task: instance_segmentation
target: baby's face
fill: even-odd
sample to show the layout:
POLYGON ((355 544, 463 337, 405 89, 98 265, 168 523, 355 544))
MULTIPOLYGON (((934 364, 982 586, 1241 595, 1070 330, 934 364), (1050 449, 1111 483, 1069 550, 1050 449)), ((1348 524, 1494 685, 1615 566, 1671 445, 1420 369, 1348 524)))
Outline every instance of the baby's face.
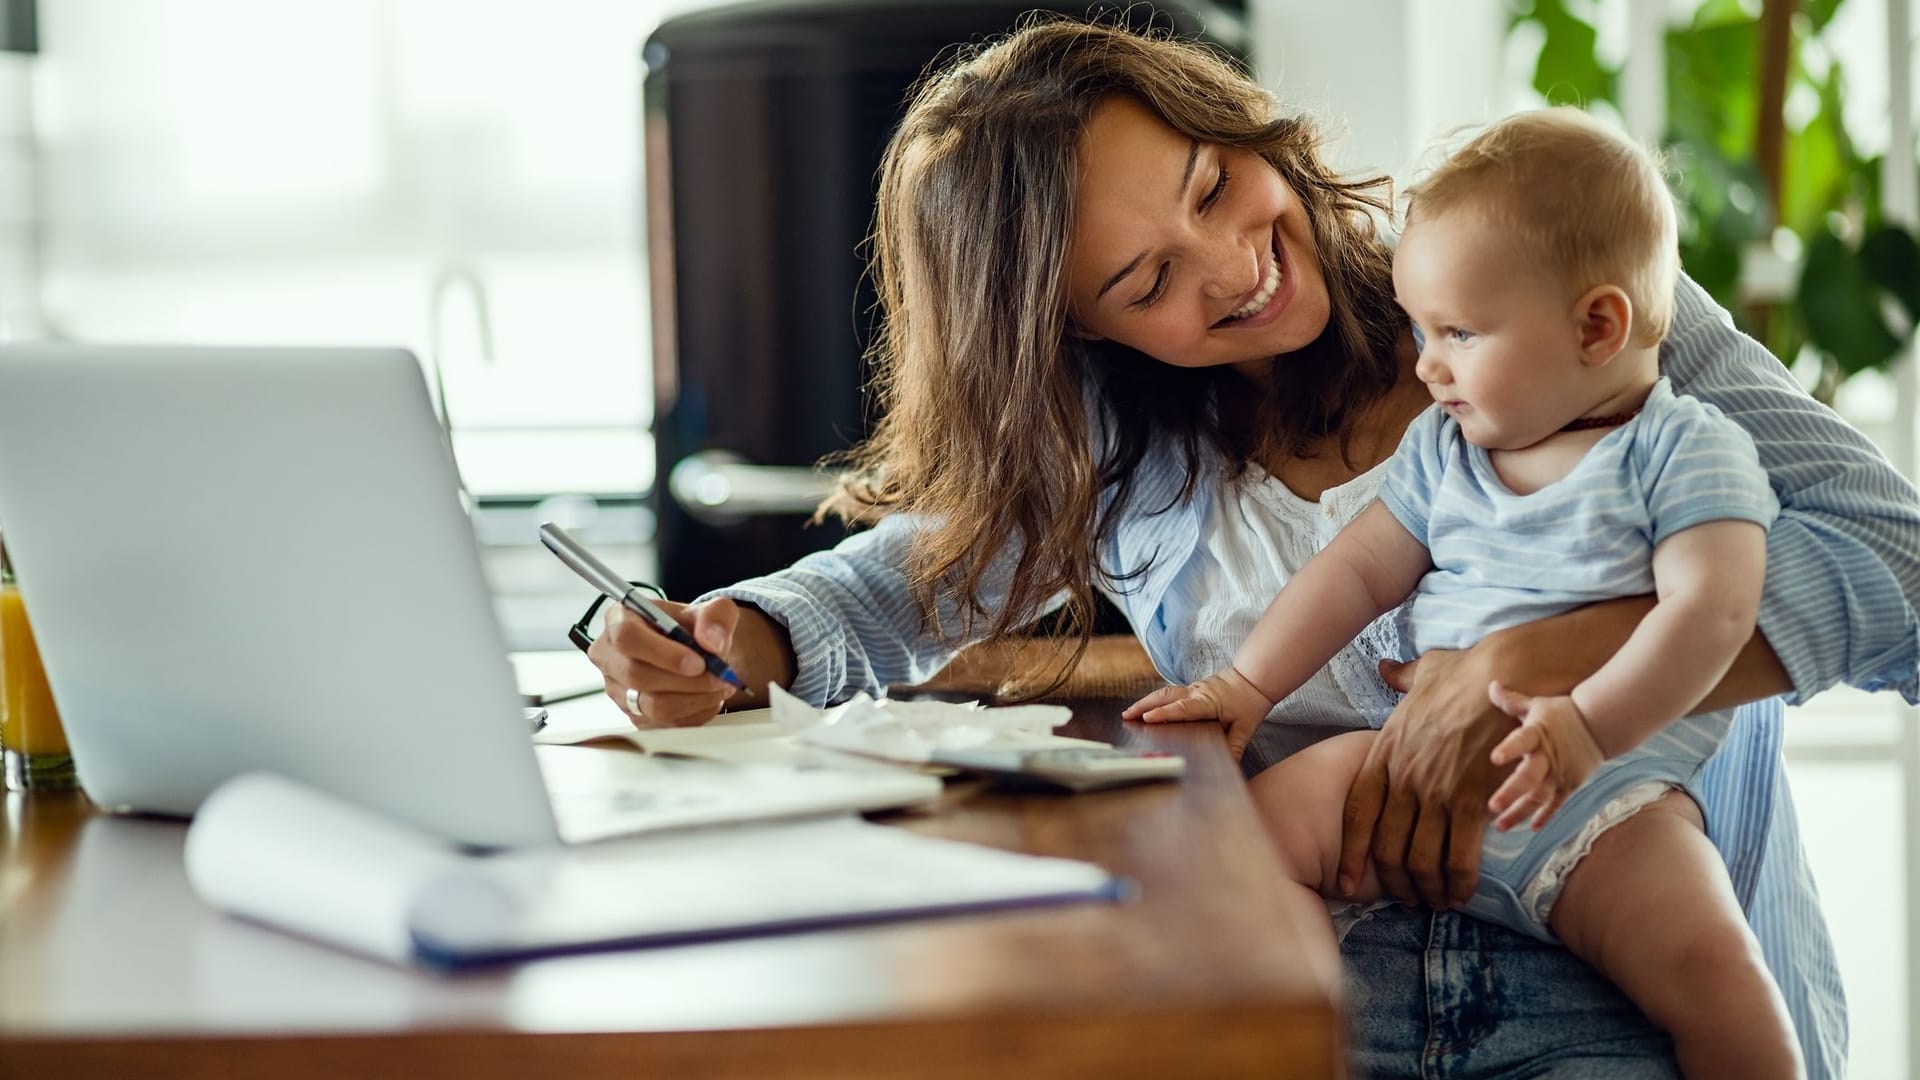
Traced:
POLYGON ((1593 405, 1572 297, 1559 281, 1516 253, 1503 230, 1472 210, 1461 209, 1411 220, 1396 250, 1393 272, 1397 300, 1409 315, 1423 342, 1415 372, 1439 404, 1458 422, 1467 441, 1489 449, 1519 449, 1544 440, 1593 405))

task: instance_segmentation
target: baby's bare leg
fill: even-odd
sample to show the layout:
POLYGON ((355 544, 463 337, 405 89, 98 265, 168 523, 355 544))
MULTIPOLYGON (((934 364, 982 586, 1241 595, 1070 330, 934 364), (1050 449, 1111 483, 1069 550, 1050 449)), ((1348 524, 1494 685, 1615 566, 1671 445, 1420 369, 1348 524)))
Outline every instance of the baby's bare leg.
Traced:
MULTIPOLYGON (((1250 793, 1265 822, 1277 854, 1289 878, 1319 896, 1332 894, 1340 851, 1344 805, 1350 786, 1358 773, 1376 733, 1370 730, 1344 733, 1326 739, 1292 755, 1255 776, 1250 783, 1250 793)), ((1367 902, 1381 897, 1378 881, 1369 865, 1354 901, 1367 902)))
POLYGON ((1705 834, 1703 818, 1691 798, 1676 790, 1603 834, 1570 874, 1548 920, 1551 928, 1571 950, 1611 979, 1655 1022, 1672 1034, 1682 1072, 1692 1080, 1708 1077, 1764 1078, 1805 1076, 1790 1017, 1735 896, 1722 859, 1705 834))
MULTIPOLYGON (((1343 808, 1351 782, 1358 773, 1375 732, 1357 731, 1334 736, 1300 751, 1253 777, 1249 790, 1264 821, 1282 870, 1293 885, 1282 904, 1312 933, 1310 938, 1328 963, 1338 964, 1337 946, 1322 895, 1332 892, 1340 851, 1343 808)), ((1377 879, 1370 867, 1365 874, 1357 901, 1377 899, 1381 894, 1377 879)))

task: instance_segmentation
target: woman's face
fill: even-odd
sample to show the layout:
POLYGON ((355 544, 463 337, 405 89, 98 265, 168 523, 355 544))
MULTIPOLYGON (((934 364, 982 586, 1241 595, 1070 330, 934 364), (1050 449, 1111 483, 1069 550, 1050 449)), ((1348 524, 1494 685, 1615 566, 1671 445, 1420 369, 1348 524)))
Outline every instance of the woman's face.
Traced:
POLYGON ((1095 110, 1082 137, 1069 281, 1070 313, 1079 333, 1124 344, 1170 365, 1197 368, 1231 364, 1252 375, 1265 371, 1275 356, 1297 350, 1317 338, 1328 323, 1330 304, 1305 208, 1271 165, 1252 152, 1191 141, 1130 95, 1114 95, 1095 110))

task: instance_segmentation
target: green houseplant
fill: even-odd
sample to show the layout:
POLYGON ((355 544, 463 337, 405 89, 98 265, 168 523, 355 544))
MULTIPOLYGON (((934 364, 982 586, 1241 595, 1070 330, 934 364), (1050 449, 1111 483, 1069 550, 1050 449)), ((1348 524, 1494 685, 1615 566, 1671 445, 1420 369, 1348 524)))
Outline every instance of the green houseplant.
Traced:
MULTIPOLYGON (((1782 361, 1791 364, 1809 348, 1820 366, 1813 392, 1828 403, 1841 382, 1862 370, 1885 370, 1894 360, 1920 317, 1920 251, 1910 230, 1884 220, 1881 205, 1881 160, 1861 154, 1844 123, 1845 69, 1823 36, 1845 0, 1705 1, 1686 24, 1669 27, 1665 36, 1667 103, 1664 143, 1681 201, 1681 254, 1684 268, 1782 361), (1762 264, 1784 261, 1795 283, 1781 302, 1746 302, 1740 284, 1762 264)), ((1593 17, 1595 0, 1510 0, 1509 34, 1530 23, 1544 34, 1532 77, 1535 90, 1554 103, 1618 105, 1619 70, 1601 58, 1593 17)))

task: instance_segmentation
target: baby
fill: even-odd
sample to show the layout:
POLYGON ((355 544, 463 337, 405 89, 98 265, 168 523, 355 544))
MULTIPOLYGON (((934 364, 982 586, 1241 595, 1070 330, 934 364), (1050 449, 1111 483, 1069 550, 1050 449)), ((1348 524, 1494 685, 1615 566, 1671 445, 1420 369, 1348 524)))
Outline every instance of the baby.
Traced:
MULTIPOLYGON (((1687 1076, 1799 1076, 1802 1067, 1784 1001, 1769 975, 1693 794, 1701 769, 1726 734, 1730 712, 1690 715, 1753 634, 1764 573, 1766 530, 1779 510, 1748 435, 1710 405, 1675 394, 1659 374, 1657 348, 1668 327, 1678 261, 1673 206, 1656 166, 1638 147, 1574 109, 1554 109, 1511 117, 1482 133, 1413 188, 1392 275, 1420 351, 1416 370, 1437 403, 1410 426, 1388 467, 1380 497, 1286 583, 1225 671, 1144 697, 1126 715, 1152 721, 1219 718, 1237 755, 1265 717, 1377 616, 1405 602, 1401 634, 1413 653, 1470 646, 1488 633, 1605 598, 1654 593, 1658 602, 1619 652, 1566 696, 1533 698, 1492 683, 1489 698, 1518 723, 1493 752, 1494 764, 1517 763, 1492 799, 1478 888, 1465 911, 1565 946, 1604 973, 1671 1035, 1687 1076)), ((1329 893, 1338 859, 1343 799, 1375 733, 1361 730, 1324 741, 1272 767, 1254 785, 1286 871, 1304 889, 1329 893)), ((1371 872, 1355 900, 1382 895, 1371 872)))

